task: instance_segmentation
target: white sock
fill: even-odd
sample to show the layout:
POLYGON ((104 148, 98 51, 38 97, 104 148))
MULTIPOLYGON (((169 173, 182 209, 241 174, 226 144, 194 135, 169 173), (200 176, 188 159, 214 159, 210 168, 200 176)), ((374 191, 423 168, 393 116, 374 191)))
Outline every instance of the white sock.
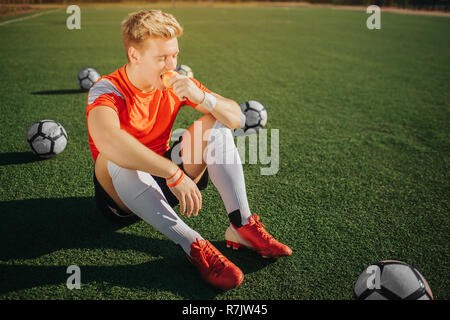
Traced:
POLYGON ((245 182, 241 160, 233 139, 232 131, 217 120, 210 133, 205 153, 205 161, 207 164, 208 172, 212 182, 218 190, 224 203, 227 213, 235 215, 237 210, 240 214, 242 225, 248 224, 248 219, 251 215, 247 198, 246 191, 245 182))
POLYGON ((136 170, 132 170, 123 168, 108 160, 108 171, 112 179, 115 190, 124 204, 136 215, 165 235, 171 240, 182 247, 185 252, 190 256, 190 248, 192 243, 197 240, 203 240, 202 236, 187 225, 182 220, 168 203, 161 189, 155 180, 149 173, 136 170))

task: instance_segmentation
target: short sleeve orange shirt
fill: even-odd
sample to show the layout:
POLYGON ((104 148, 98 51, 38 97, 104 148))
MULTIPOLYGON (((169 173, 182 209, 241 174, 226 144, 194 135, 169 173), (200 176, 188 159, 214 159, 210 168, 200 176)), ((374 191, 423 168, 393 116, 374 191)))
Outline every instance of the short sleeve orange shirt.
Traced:
MULTIPOLYGON (((144 93, 132 85, 127 76, 124 65, 123 67, 106 76, 101 77, 90 90, 88 96, 86 119, 87 119, 91 110, 97 106, 106 106, 111 108, 118 114, 121 128, 133 136, 147 147, 162 156, 169 148, 169 143, 172 131, 172 127, 176 117, 180 109, 183 105, 188 105, 195 108, 197 105, 189 101, 180 100, 170 88, 163 91, 156 89, 148 93, 144 93)), ((93 159, 96 161, 99 152, 88 130, 89 143, 93 159)), ((210 93, 210 91, 197 80, 190 78, 201 90, 210 93)))

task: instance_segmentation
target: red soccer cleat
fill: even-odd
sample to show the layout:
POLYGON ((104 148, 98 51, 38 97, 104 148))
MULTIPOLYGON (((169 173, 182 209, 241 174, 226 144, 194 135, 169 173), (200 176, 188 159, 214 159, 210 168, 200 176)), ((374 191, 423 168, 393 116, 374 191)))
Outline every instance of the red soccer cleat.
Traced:
POLYGON ((231 223, 225 232, 225 236, 227 247, 231 247, 236 250, 243 246, 256 250, 263 258, 276 258, 284 256, 288 256, 292 254, 292 250, 287 246, 274 239, 264 228, 265 226, 259 221, 260 219, 258 215, 255 214, 249 218, 249 224, 243 226, 239 228, 234 227, 231 223))
POLYGON ((190 255, 187 255, 188 258, 199 271, 203 279, 213 286, 224 290, 228 290, 237 287, 242 283, 244 276, 243 272, 223 255, 207 240, 197 240, 198 241, 192 243, 190 255))

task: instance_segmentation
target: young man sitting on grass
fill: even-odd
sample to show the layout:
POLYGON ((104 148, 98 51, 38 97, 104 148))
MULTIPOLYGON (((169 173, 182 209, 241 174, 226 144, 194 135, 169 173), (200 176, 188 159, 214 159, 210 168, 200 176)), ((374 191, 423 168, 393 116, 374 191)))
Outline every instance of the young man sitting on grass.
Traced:
POLYGON ((243 272, 178 216, 173 207, 180 203, 180 213, 197 216, 202 206, 202 196, 200 191, 206 187, 209 177, 220 194, 231 222, 225 234, 227 245, 237 248, 241 246, 250 247, 265 257, 289 256, 292 252, 289 247, 277 241, 267 232, 256 214, 252 215, 248 204, 242 165, 233 138, 231 129, 240 128, 244 118, 237 103, 210 91, 197 80, 175 73, 164 86, 162 75, 177 68, 178 39, 182 34, 182 28, 173 16, 156 10, 145 10, 131 14, 122 24, 122 35, 128 61, 124 66, 99 80, 88 93, 87 120, 90 147, 95 163, 94 181, 97 202, 101 209, 111 215, 124 218, 135 215, 154 227, 182 248, 189 259, 207 282, 216 287, 225 290, 239 286, 243 280, 243 272), (203 113, 170 149, 169 145, 173 123, 180 109, 185 104, 203 113), (178 165, 174 162, 177 157, 183 160, 178 165))

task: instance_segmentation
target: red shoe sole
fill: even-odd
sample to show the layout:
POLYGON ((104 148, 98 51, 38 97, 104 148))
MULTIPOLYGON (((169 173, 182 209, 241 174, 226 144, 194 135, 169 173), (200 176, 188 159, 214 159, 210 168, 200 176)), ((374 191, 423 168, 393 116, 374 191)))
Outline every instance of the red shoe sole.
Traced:
MULTIPOLYGON (((254 250, 255 250, 254 248, 245 246, 245 245, 238 243, 227 240, 226 239, 226 244, 227 248, 232 248, 233 250, 237 250, 242 247, 248 248, 254 250)), ((272 257, 260 255, 264 258, 279 258, 277 257, 272 257)))
POLYGON ((227 248, 231 248, 235 250, 238 250, 239 248, 244 246, 244 245, 234 242, 226 240, 226 244, 227 248))

